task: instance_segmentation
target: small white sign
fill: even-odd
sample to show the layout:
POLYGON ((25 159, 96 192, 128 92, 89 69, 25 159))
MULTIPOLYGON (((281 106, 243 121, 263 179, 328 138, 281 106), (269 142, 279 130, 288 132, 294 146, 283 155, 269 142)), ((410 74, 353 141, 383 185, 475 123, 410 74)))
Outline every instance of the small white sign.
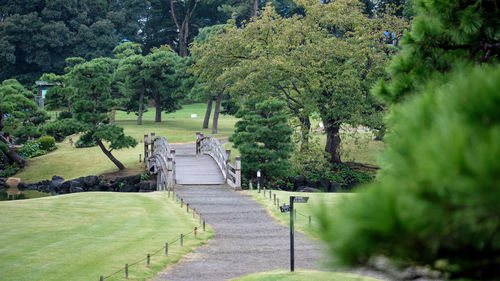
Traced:
POLYGON ((191 114, 191 118, 197 118, 197 114, 191 114))
POLYGON ((324 124, 321 122, 318 124, 320 128, 324 128, 324 124))

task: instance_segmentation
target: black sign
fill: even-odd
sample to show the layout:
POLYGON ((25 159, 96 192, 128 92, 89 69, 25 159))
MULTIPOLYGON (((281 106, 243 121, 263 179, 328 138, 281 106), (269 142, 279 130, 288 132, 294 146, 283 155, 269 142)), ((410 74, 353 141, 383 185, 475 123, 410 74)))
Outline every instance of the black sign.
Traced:
POLYGON ((307 203, 307 202, 309 198, 310 197, 294 197, 294 198, 293 202, 296 203, 307 203))
POLYGON ((280 207, 281 212, 283 213, 291 211, 291 209, 290 205, 284 205, 280 207))

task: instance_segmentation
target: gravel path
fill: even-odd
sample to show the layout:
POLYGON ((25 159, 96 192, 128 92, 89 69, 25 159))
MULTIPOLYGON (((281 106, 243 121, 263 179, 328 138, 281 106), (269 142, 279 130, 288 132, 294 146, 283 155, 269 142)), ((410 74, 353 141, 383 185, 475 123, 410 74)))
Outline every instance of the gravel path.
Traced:
MULTIPOLYGON (((195 186, 181 186, 177 188, 178 195, 201 213, 206 221, 215 230, 214 238, 204 246, 196 249, 195 253, 188 254, 180 263, 169 266, 164 272, 159 273, 157 280, 225 280, 242 276, 257 272, 269 271, 276 269, 289 269, 290 265, 289 248, 289 228, 275 222, 261 206, 244 193, 235 191, 226 186, 217 185, 195 186)), ((321 247, 320 242, 310 240, 300 233, 295 232, 295 268, 321 269, 320 263, 324 258, 320 251, 321 247)))

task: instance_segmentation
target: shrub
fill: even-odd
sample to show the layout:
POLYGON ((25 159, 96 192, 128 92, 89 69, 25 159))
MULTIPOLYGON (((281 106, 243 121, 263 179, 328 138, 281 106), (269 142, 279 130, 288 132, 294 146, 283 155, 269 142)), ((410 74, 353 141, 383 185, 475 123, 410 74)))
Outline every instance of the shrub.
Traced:
POLYGON ((5 144, 6 143, 0 142, 0 152, 3 152, 1 153, 5 154, 9 151, 9 147, 5 144))
POLYGON ((67 111, 61 111, 59 114, 57 119, 60 120, 67 119, 71 119, 73 117, 71 112, 67 111))
POLYGON ((55 145, 55 138, 51 136, 43 136, 38 139, 39 145, 40 143, 40 148, 44 150, 51 151, 57 148, 55 145))
POLYGON ((20 170, 20 168, 18 164, 16 163, 14 163, 6 167, 2 173, 3 178, 4 177, 8 177, 14 175, 16 172, 20 170))
POLYGON ((22 157, 27 158, 32 158, 38 156, 43 155, 47 153, 47 151, 41 148, 40 144, 37 140, 37 142, 27 142, 18 150, 18 154, 22 157))

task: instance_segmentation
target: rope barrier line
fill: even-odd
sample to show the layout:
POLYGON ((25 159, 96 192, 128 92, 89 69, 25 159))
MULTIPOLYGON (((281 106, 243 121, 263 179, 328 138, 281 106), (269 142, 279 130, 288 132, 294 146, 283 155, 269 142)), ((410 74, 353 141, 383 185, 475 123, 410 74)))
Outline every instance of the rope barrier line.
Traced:
MULTIPOLYGON (((148 257, 155 256, 166 248, 164 245, 163 247, 153 252, 153 254, 148 254, 148 256, 147 257, 142 259, 130 264, 128 264, 128 268, 129 268, 142 262, 146 261, 148 258, 148 257)), ((102 278, 103 280, 111 277, 125 270, 123 267, 115 272, 107 276, 102 278)), ((172 245, 180 240, 180 238, 178 238, 170 242, 168 242, 168 245, 172 245)), ((195 232, 194 228, 192 231, 187 233, 188 234, 183 234, 183 238, 195 232)), ((202 226, 202 224, 198 223, 198 227, 202 226)), ((178 194, 177 197, 178 199, 178 194)))

